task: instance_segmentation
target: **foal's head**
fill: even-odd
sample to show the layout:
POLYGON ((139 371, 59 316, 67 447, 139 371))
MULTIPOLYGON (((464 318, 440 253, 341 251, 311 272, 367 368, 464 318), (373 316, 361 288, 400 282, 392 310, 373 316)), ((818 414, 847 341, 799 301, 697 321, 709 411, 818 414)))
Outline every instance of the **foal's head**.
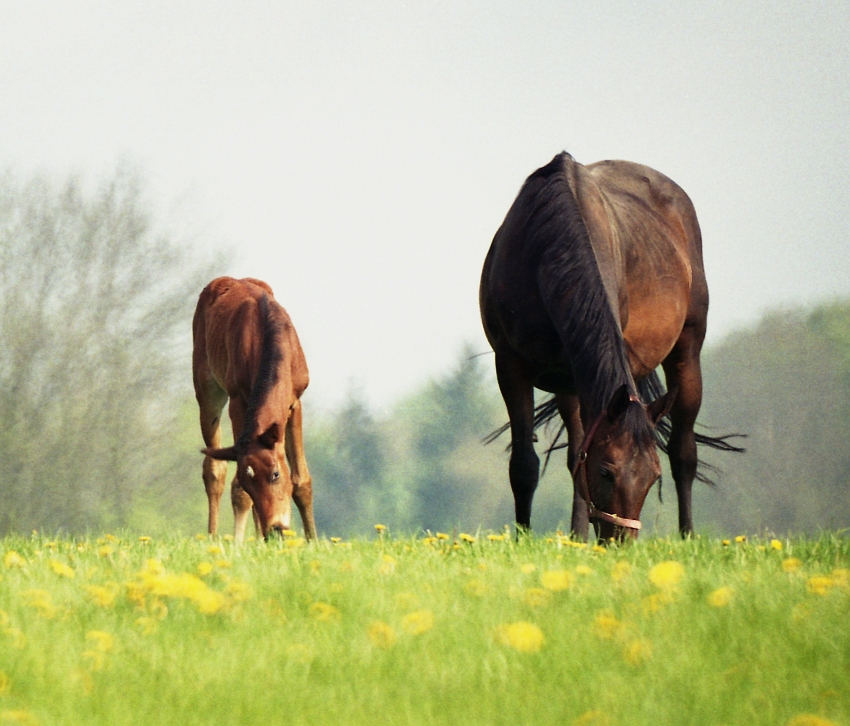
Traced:
POLYGON ((239 485, 251 498, 265 540, 273 533, 280 534, 291 525, 291 501, 293 485, 285 459, 285 450, 281 426, 275 422, 262 433, 244 442, 240 442, 231 447, 216 449, 204 449, 202 453, 214 459, 237 462, 236 478, 239 485))
POLYGON ((591 426, 574 471, 580 477, 582 468, 586 477, 587 489, 578 484, 580 492, 589 505, 590 515, 600 539, 637 537, 640 526, 639 517, 648 492, 662 475, 655 437, 655 425, 669 410, 675 397, 675 391, 667 393, 645 407, 628 389, 624 384, 613 396, 607 407, 591 426))

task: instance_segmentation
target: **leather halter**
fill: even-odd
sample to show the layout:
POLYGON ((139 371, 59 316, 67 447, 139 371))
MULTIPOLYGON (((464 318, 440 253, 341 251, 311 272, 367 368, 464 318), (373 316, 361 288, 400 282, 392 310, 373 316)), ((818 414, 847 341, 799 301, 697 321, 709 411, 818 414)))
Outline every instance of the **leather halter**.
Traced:
MULTIPOLYGON (((573 482, 580 482, 578 489, 580 495, 587 505, 589 518, 607 522, 625 528, 640 530, 643 524, 638 520, 626 518, 597 509, 592 501, 587 480, 587 455, 589 447, 601 423, 607 412, 603 410, 589 430, 578 452, 577 459, 572 472, 573 482), (583 477, 577 477, 581 469, 583 469, 583 477)), ((636 396, 630 394, 629 401, 643 404, 636 396)))

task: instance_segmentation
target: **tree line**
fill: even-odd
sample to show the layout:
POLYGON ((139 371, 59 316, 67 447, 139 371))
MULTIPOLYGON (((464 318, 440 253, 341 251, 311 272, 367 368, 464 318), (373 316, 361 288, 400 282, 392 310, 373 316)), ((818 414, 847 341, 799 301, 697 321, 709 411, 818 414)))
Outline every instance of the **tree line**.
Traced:
MULTIPOLYGON (((200 475, 200 436, 188 365, 191 314, 199 291, 218 272, 213 261, 203 261, 181 241, 158 229, 135 174, 122 169, 92 194, 73 178, 60 187, 40 178, 22 182, 7 174, 0 178, 0 532, 80 533, 128 528, 152 534, 201 532, 205 524, 206 501, 200 475)), ((848 527, 850 515, 850 309, 849 300, 773 312, 703 352, 704 402, 699 421, 717 433, 747 433, 745 455, 702 453, 722 471, 717 488, 695 485, 696 530, 718 534, 811 532, 848 527)), ((305 396, 305 447, 315 486, 316 518, 320 533, 330 536, 366 535, 379 522, 398 532, 500 530, 513 521, 513 502, 507 475, 507 435, 486 446, 482 440, 507 419, 493 373, 493 356, 463 347, 450 370, 424 383, 379 417, 355 388, 333 411, 315 411, 305 396)), ((538 532, 568 527, 571 498, 564 451, 554 453, 535 497, 533 523, 538 532)), ((648 533, 675 533, 675 492, 668 472, 662 492, 651 493, 642 516, 648 533)), ((547 436, 537 444, 542 457, 547 436)))

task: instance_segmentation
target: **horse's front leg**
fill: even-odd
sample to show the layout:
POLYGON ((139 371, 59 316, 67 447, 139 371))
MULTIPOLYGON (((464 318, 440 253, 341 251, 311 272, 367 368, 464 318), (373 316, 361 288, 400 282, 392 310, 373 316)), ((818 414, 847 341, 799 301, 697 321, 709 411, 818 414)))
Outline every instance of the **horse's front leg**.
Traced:
POLYGON ((287 425, 287 433, 285 441, 287 459, 290 469, 293 488, 292 496, 299 510, 303 525, 306 540, 316 540, 316 529, 313 511, 312 479, 307 464, 303 446, 302 406, 300 400, 294 404, 287 425))
MULTIPOLYGON (((227 398, 227 394, 214 383, 202 385, 196 383, 196 396, 199 404, 201 432, 205 445, 209 450, 221 447, 221 413, 227 398)), ((220 502, 226 484, 227 462, 204 456, 202 468, 202 476, 208 500, 208 533, 215 536, 218 530, 220 502)))
POLYGON ((530 529, 532 502, 539 478, 539 459, 534 449, 533 440, 534 399, 533 388, 523 369, 523 363, 513 354, 496 353, 496 368, 498 384, 508 412, 511 432, 511 453, 509 467, 509 478, 515 501, 516 522, 518 530, 530 529))
POLYGON ((670 412, 671 433, 668 445, 668 454, 677 492, 679 515, 679 530, 682 538, 693 534, 692 485, 697 472, 698 460, 697 447, 694 426, 701 405, 702 393, 702 381, 699 355, 703 336, 698 329, 686 327, 673 350, 663 364, 668 390, 679 389, 670 412))
MULTIPOLYGON (((568 471, 572 473, 584 435, 580 414, 580 403, 578 397, 565 394, 556 394, 556 400, 557 406, 567 431, 568 443, 567 465, 568 471)), ((581 494, 579 482, 573 480, 573 502, 571 518, 571 534, 583 541, 587 540, 589 528, 588 506, 581 494)), ((584 469, 578 472, 578 476, 585 476, 584 469)))

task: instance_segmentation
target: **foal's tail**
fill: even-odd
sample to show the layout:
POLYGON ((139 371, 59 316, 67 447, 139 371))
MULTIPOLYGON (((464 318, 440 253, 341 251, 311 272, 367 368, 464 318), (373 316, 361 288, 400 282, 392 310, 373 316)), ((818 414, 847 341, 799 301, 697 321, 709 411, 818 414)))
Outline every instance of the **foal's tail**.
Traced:
MULTIPOLYGON (((554 396, 551 396, 535 407, 534 418, 534 430, 547 427, 554 421, 559 424, 557 430, 545 450, 545 456, 542 474, 546 471, 552 452, 567 447, 567 442, 563 439, 566 429, 560 417, 554 396)), ((717 450, 736 453, 744 453, 747 449, 734 445, 730 440, 746 438, 746 434, 733 433, 714 437, 695 431, 696 444, 717 450)), ((650 375, 640 381, 637 385, 642 402, 651 402, 665 394, 667 390, 654 370, 650 375)), ((670 416, 664 416, 656 424, 655 431, 657 446, 666 456, 671 432, 670 416)), ((699 458, 696 476, 697 480, 713 486, 715 482, 713 477, 719 469, 699 458)), ((487 444, 491 443, 511 428, 509 422, 490 433, 483 441, 487 444)))

